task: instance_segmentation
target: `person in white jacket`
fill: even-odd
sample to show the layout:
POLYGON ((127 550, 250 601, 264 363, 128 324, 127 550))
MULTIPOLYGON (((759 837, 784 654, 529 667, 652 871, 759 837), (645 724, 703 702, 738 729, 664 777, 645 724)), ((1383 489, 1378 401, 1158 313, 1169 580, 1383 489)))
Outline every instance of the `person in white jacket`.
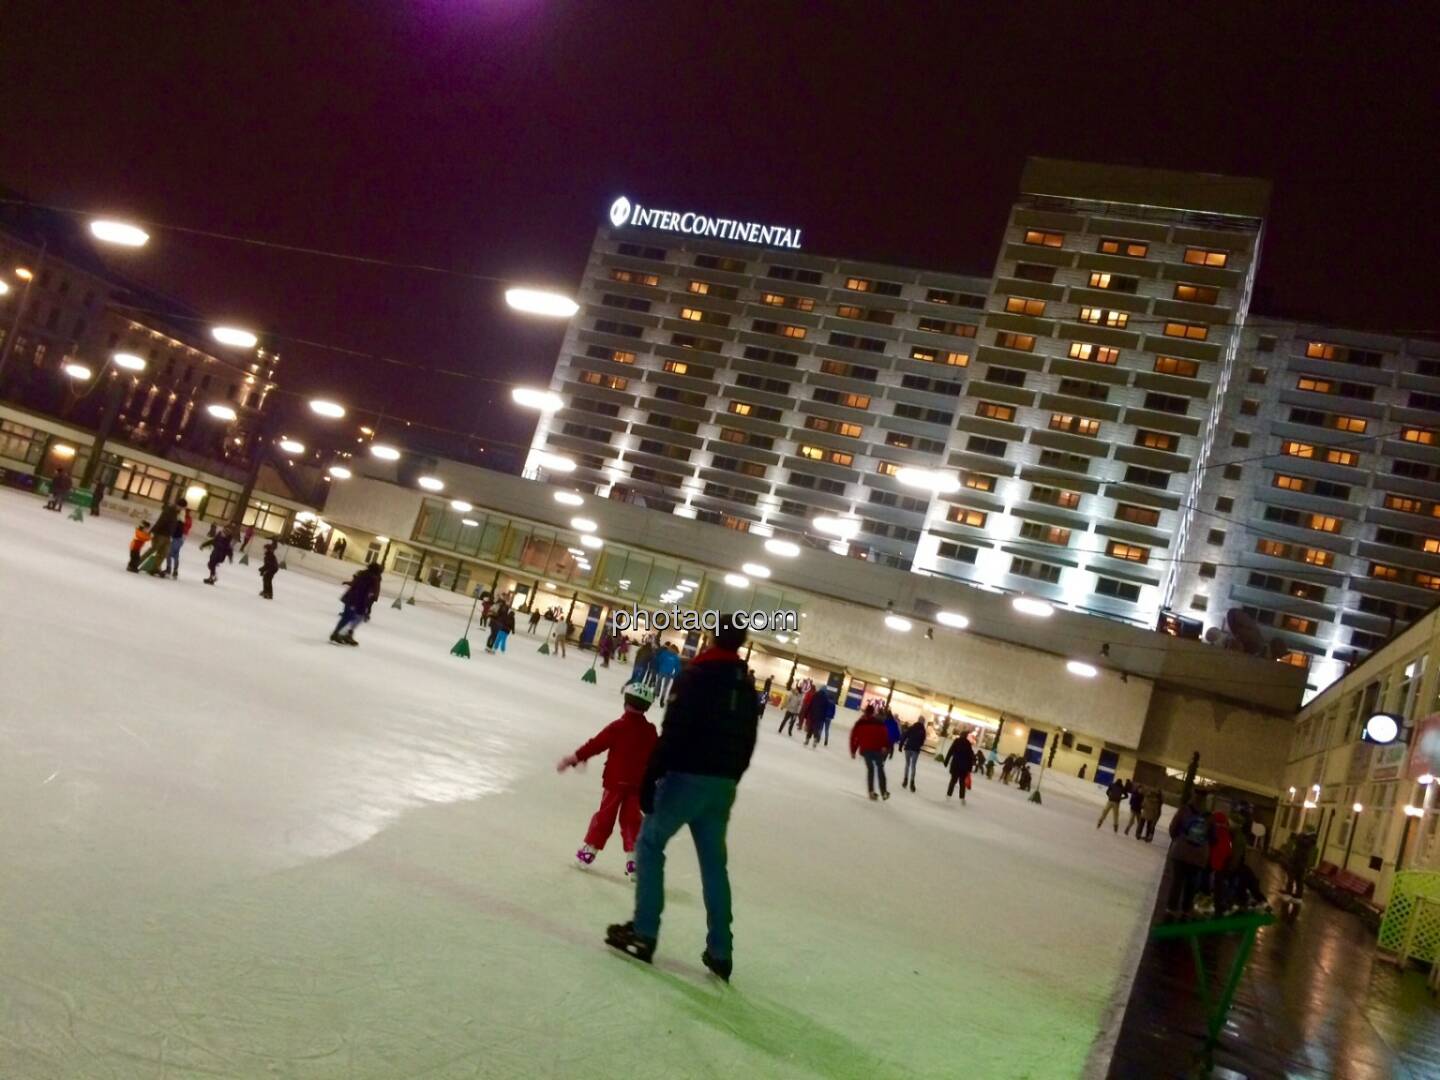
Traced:
POLYGON ((784 700, 782 720, 777 731, 786 731, 787 735, 792 735, 804 695, 804 686, 800 684, 789 689, 784 700))
POLYGON ((566 644, 569 626, 563 619, 557 619, 552 623, 549 635, 549 644, 552 656, 564 657, 566 653, 566 644))

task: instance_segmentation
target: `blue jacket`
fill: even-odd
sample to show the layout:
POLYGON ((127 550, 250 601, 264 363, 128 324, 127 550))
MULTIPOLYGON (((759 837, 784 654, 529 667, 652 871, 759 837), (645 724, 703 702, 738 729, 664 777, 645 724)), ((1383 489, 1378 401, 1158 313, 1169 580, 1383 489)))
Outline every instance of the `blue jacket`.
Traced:
POLYGON ((683 665, 683 660, 678 654, 667 649, 658 651, 653 660, 653 664, 658 677, 667 678, 674 678, 678 676, 683 665))
POLYGON ((888 737, 892 745, 900 740, 901 732, 899 724, 893 715, 887 713, 884 721, 888 737))

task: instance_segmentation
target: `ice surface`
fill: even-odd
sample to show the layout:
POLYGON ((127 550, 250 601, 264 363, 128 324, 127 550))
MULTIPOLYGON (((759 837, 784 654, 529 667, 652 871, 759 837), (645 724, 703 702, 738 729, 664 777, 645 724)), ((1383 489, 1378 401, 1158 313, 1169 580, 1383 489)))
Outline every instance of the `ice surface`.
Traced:
POLYGON ((506 656, 451 657, 464 611, 379 603, 355 650, 326 642, 338 609, 335 578, 293 567, 277 576, 275 601, 259 599, 256 566, 224 565, 218 587, 206 587, 198 533, 184 549, 179 582, 124 573, 130 522, 113 517, 76 523, 18 492, 0 495, 0 1077, 36 1077, 1077 1077, 1104 1023, 1160 868, 1162 849, 1094 830, 1101 799, 1092 786, 1049 776, 1043 807, 996 781, 977 780, 970 807, 944 803, 942 766, 923 760, 918 792, 873 805, 863 797, 863 768, 846 755, 843 713, 828 748, 814 751, 775 733, 772 713, 738 798, 729 840, 736 912, 735 985, 722 989, 698 965, 704 922, 693 855, 680 837, 669 862, 669 896, 656 968, 643 968, 601 945, 603 927, 630 912, 618 835, 588 873, 571 866, 601 784, 599 767, 557 777, 552 763, 617 714, 621 665, 580 682, 590 656, 551 659, 521 630, 506 656))

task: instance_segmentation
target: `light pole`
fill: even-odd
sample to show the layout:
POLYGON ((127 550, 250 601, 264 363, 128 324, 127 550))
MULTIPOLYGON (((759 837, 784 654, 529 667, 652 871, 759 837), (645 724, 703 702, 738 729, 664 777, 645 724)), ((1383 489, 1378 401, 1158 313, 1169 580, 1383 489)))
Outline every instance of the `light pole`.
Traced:
POLYGON ((1352 807, 1354 814, 1354 820, 1351 825, 1347 839, 1344 859, 1342 863, 1342 871, 1348 869, 1348 861, 1350 857, 1355 835, 1358 829, 1363 808, 1362 803, 1356 802, 1352 807))
MULTIPOLYGON (((124 376, 117 372, 111 372, 106 390, 106 399, 100 422, 92 443, 91 452, 79 484, 80 488, 91 488, 99 472, 105 446, 117 415, 124 392, 124 376)), ((114 353, 107 362, 120 370, 139 373, 146 369, 146 361, 133 353, 114 353)), ((102 368, 102 379, 106 374, 102 368)))

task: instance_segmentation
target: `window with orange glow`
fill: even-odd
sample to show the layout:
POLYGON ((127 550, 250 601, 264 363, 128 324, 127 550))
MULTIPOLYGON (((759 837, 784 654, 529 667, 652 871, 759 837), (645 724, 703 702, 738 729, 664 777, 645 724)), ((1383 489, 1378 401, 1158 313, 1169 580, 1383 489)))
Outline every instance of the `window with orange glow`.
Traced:
POLYGON ((1163 333, 1168 336, 1202 341, 1208 339, 1208 327, 1204 325, 1173 321, 1166 321, 1164 325, 1163 333))
POLYGON ((1120 353, 1118 348, 1100 346, 1089 343, 1074 342, 1070 344, 1068 354, 1070 358, 1111 365, 1117 364, 1120 353))
POLYGON ((1195 247, 1188 247, 1184 254, 1184 263, 1195 265, 1222 268, 1227 265, 1229 253, 1225 251, 1195 247))
POLYGON ((1100 253, 1137 258, 1145 258, 1148 254, 1148 243, 1107 237, 1100 240, 1097 249, 1100 253))
POLYGON ((951 506, 947 512, 947 519, 960 524, 983 529, 988 519, 988 515, 980 511, 958 506, 951 506))
POLYGON ((1016 414, 1016 409, 1012 406, 982 401, 977 404, 976 414, 980 416, 995 420, 1007 422, 1013 422, 1016 414))
POLYGON ((1028 245, 1059 248, 1063 245, 1064 233, 1049 232, 1038 230, 1027 230, 1024 234, 1024 243, 1028 245))
POLYGON ((1032 316, 1042 316, 1046 308, 1046 301, 1016 296, 1011 296, 1006 299, 1005 310, 1010 313, 1032 316))
POLYGON ((1117 541, 1110 541, 1107 546, 1106 552, 1108 556, 1115 558, 1138 563, 1147 563, 1150 555, 1150 549, 1142 546, 1124 543, 1117 541))
POLYGON ((1154 370, 1158 373, 1174 375, 1189 378, 1195 378, 1199 371, 1199 364, 1194 361, 1181 358, 1166 356, 1157 356, 1154 365, 1154 370))

